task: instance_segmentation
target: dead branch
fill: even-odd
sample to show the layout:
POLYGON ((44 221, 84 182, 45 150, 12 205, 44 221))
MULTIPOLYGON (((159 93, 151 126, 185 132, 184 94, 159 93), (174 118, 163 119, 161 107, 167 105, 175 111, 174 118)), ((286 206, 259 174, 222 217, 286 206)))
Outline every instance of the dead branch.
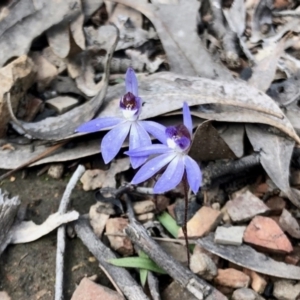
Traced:
POLYGON ((223 300, 228 299, 226 297, 208 283, 198 277, 189 270, 176 261, 173 257, 167 254, 147 233, 147 232, 143 226, 135 220, 134 215, 129 196, 125 194, 125 195, 130 223, 128 227, 126 228, 126 232, 130 239, 151 258, 154 262, 168 273, 172 278, 178 282, 184 287, 192 294, 198 299, 223 300))
MULTIPOLYGON (((66 234, 65 225, 63 225, 58 228, 57 237, 57 243, 56 266, 56 272, 55 295, 55 300, 63 300, 63 278, 64 262, 65 242, 65 238, 66 234)), ((60 205, 58 211, 61 215, 67 212, 68 204, 69 206, 70 196, 72 191, 81 177, 85 170, 84 166, 79 165, 74 173, 71 178, 62 197, 60 205)))
POLYGON ((8 198, 8 194, 0 189, 0 256, 10 242, 12 236, 10 232, 11 228, 13 224, 20 205, 20 201, 18 196, 16 196, 12 198, 8 198))
POLYGON ((137 283, 131 276, 127 270, 123 268, 117 267, 108 263, 107 260, 117 258, 115 254, 107 247, 100 241, 91 228, 87 219, 81 218, 75 222, 75 230, 78 236, 86 246, 89 250, 97 259, 102 266, 110 275, 116 283, 127 298, 131 300, 150 300, 145 294, 142 289, 137 283))

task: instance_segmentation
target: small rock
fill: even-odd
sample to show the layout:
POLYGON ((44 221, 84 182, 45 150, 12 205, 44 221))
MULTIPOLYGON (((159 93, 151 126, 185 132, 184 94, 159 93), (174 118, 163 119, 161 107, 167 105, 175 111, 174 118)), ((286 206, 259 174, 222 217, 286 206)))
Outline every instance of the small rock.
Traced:
POLYGON ((266 250, 268 250, 272 252, 276 252, 280 253, 285 252, 290 252, 294 250, 289 240, 278 225, 277 225, 275 221, 268 217, 256 216, 250 223, 246 229, 244 235, 244 241, 250 244, 262 247, 266 250))
POLYGON ((108 288, 95 283, 87 278, 83 278, 73 294, 71 300, 104 300, 102 299, 109 300, 124 300, 124 297, 121 296, 116 292, 108 288))
POLYGON ((121 254, 125 256, 129 256, 133 254, 133 246, 130 240, 127 236, 114 236, 117 234, 124 234, 124 230, 128 225, 128 220, 123 218, 110 218, 106 223, 106 232, 112 248, 121 254))
POLYGON ((51 177, 55 179, 60 179, 62 177, 64 170, 64 165, 62 164, 52 164, 48 170, 48 175, 51 177))
POLYGON ((148 221, 151 221, 155 219, 155 214, 150 212, 151 213, 140 214, 142 215, 136 215, 136 219, 141 222, 144 223, 148 221))
POLYGON ((199 253, 203 254, 202 253, 210 257, 214 263, 215 265, 219 265, 218 264, 220 260, 220 257, 208 251, 202 247, 196 244, 194 248, 193 254, 199 253))
POLYGON ((60 114, 64 113, 70 110, 78 105, 78 100, 72 97, 68 96, 60 96, 53 98, 46 101, 47 106, 54 109, 60 114))
POLYGON ((262 294, 264 291, 267 285, 267 282, 263 276, 259 274, 252 270, 247 269, 243 269, 244 273, 251 277, 251 286, 253 290, 259 294, 262 294))
POLYGON ((187 259, 187 251, 185 246, 181 244, 172 243, 163 241, 158 241, 158 243, 164 250, 167 253, 180 263, 185 266, 188 266, 187 259))
POLYGON ((269 209, 266 205, 265 205, 263 201, 262 201, 249 191, 246 191, 245 193, 231 200, 226 203, 226 207, 232 221, 237 222, 243 222, 249 220, 253 217, 259 214, 262 214, 270 210, 269 209))
POLYGON ((274 283, 273 295, 279 300, 294 300, 299 299, 296 297, 299 297, 300 293, 300 283, 295 284, 293 281, 285 280, 279 280, 274 283))
POLYGON ((232 300, 263 300, 265 299, 251 289, 247 288, 242 288, 235 290, 232 295, 232 300))
POLYGON ((124 171, 127 171, 130 167, 130 161, 128 157, 116 160, 112 162, 109 169, 105 171, 100 169, 88 170, 84 173, 80 180, 81 181, 83 185, 83 189, 86 191, 93 190, 97 189, 97 188, 108 187, 116 188, 116 182, 115 175, 124 171))
POLYGON ((146 201, 142 201, 134 202, 133 204, 133 208, 134 212, 138 215, 143 214, 154 211, 155 209, 155 205, 153 201, 149 200, 144 200, 146 201))
POLYGON ((282 229, 293 237, 299 239, 300 239, 300 228, 299 224, 295 218, 291 215, 292 214, 285 209, 284 209, 280 217, 279 222, 280 226, 282 229))
MULTIPOLYGON (((209 207, 207 207, 203 206, 193 217, 193 218, 188 221, 187 226, 187 232, 189 237, 192 238, 201 237, 213 230, 214 230, 222 218, 222 216, 221 212, 215 210, 209 207)), ((179 230, 178 238, 182 238, 183 234, 182 229, 179 230)))
POLYGON ((226 205, 221 209, 222 217, 222 221, 226 224, 231 224, 232 222, 227 210, 226 205))
POLYGON ((218 269, 218 273, 214 280, 217 284, 233 288, 237 288, 248 287, 250 283, 250 277, 242 272, 232 268, 227 268, 229 269, 218 269))
POLYGON ((3 300, 11 300, 11 297, 6 293, 8 292, 2 291, 0 291, 0 299, 3 300))
POLYGON ((185 288, 175 281, 173 281, 163 292, 161 297, 162 299, 163 300, 183 300, 181 299, 188 300, 196 300, 198 299, 185 288))
POLYGON ((269 208, 271 213, 278 215, 281 214, 282 210, 285 209, 286 205, 286 203, 284 199, 278 196, 274 196, 270 198, 266 201, 266 204, 269 208))
POLYGON ((172 216, 173 219, 175 219, 175 207, 176 203, 174 203, 172 204, 167 206, 168 213, 172 216))
POLYGON ((150 199, 155 203, 156 207, 157 208, 155 208, 158 213, 165 211, 170 204, 170 198, 165 196, 166 195, 157 195, 156 198, 150 199))
POLYGON ((215 240, 214 238, 215 243, 229 245, 234 245, 238 246, 242 244, 243 240, 243 235, 246 228, 246 226, 232 226, 228 227, 220 226, 216 228, 215 236, 215 240))
POLYGON ((216 202, 212 204, 211 207, 215 210, 220 211, 220 203, 216 202))
POLYGON ((260 184, 256 187, 254 192, 255 196, 260 197, 267 193, 269 191, 269 187, 268 183, 262 183, 260 184))
POLYGON ((106 224, 110 216, 110 215, 98 212, 97 209, 100 204, 101 203, 96 203, 90 207, 89 216, 91 225, 95 234, 100 238, 101 238, 106 224))
POLYGON ((218 272, 217 268, 215 264, 209 256, 203 253, 197 252, 195 254, 194 252, 190 259, 190 268, 192 272, 207 280, 212 280, 213 278, 217 276, 218 272))

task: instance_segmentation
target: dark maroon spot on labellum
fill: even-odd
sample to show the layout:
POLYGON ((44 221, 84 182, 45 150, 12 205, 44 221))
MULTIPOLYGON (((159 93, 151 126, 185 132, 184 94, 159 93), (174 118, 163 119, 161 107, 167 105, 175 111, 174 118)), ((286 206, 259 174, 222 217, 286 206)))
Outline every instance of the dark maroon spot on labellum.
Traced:
POLYGON ((131 92, 127 92, 122 98, 120 102, 120 107, 124 109, 128 109, 133 110, 138 109, 138 104, 136 100, 136 98, 131 92))

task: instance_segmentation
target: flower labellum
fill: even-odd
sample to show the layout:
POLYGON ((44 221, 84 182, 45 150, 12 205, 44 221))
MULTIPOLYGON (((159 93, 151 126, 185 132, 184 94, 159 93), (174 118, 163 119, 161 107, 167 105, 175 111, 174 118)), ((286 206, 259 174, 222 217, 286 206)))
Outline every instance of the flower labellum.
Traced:
POLYGON ((187 102, 183 104, 183 114, 184 124, 176 126, 170 126, 165 129, 165 140, 164 144, 155 144, 147 146, 143 146, 136 149, 124 152, 131 157, 142 157, 154 154, 160 154, 146 162, 135 175, 131 183, 134 184, 138 184, 150 178, 157 173, 163 168, 166 167, 166 169, 158 180, 154 187, 154 193, 163 193, 176 187, 181 181, 185 172, 190 187, 193 192, 197 193, 200 187, 202 179, 202 175, 198 165, 188 154, 191 145, 192 129, 192 120, 187 102))
MULTIPOLYGON (((160 141, 163 142, 165 138, 165 128, 164 126, 152 121, 142 121, 138 120, 142 107, 142 101, 140 97, 138 97, 138 82, 134 71, 132 68, 128 68, 125 79, 126 91, 125 95, 120 100, 120 107, 123 117, 110 117, 98 118, 85 123, 80 126, 75 130, 78 132, 98 132, 96 131, 111 129, 103 138, 101 144, 101 151, 105 163, 109 163, 119 152, 127 136, 129 135, 129 150, 137 148, 151 145, 150 133, 152 135, 160 141)), ((130 157, 131 163, 133 168, 137 168, 146 161, 148 156, 130 157)))

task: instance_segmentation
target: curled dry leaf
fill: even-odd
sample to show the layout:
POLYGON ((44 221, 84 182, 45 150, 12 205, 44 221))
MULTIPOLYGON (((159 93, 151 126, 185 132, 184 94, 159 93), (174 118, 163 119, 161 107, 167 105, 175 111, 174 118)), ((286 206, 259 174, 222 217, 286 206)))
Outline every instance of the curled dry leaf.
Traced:
POLYGON ((24 1, 19 1, 17 5, 9 7, 9 14, 1 21, 0 38, 0 47, 1 51, 0 62, 0 67, 11 58, 20 56, 21 55, 27 53, 34 38, 42 34, 46 30, 55 25, 63 21, 69 21, 79 15, 81 11, 80 6, 80 0, 51 1, 43 0, 39 1, 26 0, 24 1), (21 9, 21 5, 25 5, 23 9, 21 9))
MULTIPOLYGON (((105 49, 107 51, 106 58, 107 59, 105 72, 99 85, 99 92, 94 98, 82 105, 66 113, 59 116, 54 117, 50 117, 46 119, 39 122, 33 123, 20 122, 27 133, 31 135, 36 138, 48 140, 57 140, 65 138, 73 134, 75 129, 81 124, 88 120, 92 119, 94 115, 98 110, 102 104, 104 97, 105 97, 108 85, 109 73, 109 69, 110 61, 116 45, 118 37, 117 32, 114 26, 110 26, 111 30, 114 31, 114 35, 110 42, 109 48, 105 49)), ((20 132, 23 133, 23 130, 19 128, 15 128, 20 132)))
POLYGON ((245 268, 252 270, 259 273, 264 274, 271 276, 289 279, 300 280, 300 267, 276 261, 267 256, 256 251, 248 245, 242 245, 238 247, 230 245, 220 245, 214 243, 214 234, 209 234, 209 235, 196 241, 196 244, 202 247, 208 251, 227 260, 245 268))
POLYGON ((72 211, 65 214, 55 213, 50 215, 42 224, 38 225, 31 221, 24 221, 20 223, 13 226, 12 231, 12 238, 11 243, 14 244, 25 243, 30 242, 36 240, 50 232, 61 225, 78 219, 80 214, 76 211, 72 211))
POLYGON ((128 157, 121 159, 112 162, 109 169, 105 171, 99 169, 91 170, 87 170, 83 175, 80 180, 83 184, 83 188, 85 191, 94 190, 98 188, 107 187, 117 188, 116 187, 116 182, 115 175, 124 171, 128 170, 130 167, 130 161, 128 157))
POLYGON ((260 155, 260 161, 265 170, 269 176, 278 188, 285 193, 292 203, 298 207, 300 207, 300 192, 290 187, 289 178, 289 167, 292 154, 294 148, 295 142, 282 135, 270 132, 267 128, 246 124, 246 131, 249 139, 255 151, 257 151, 260 155))

